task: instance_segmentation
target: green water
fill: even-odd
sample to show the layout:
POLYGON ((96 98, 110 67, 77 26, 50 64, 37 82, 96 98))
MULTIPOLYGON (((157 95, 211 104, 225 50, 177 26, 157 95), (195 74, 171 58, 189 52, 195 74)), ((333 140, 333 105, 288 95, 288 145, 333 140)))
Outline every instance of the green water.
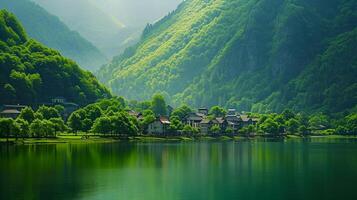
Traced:
POLYGON ((66 144, 27 146, 0 146, 0 200, 23 199, 75 199, 92 200, 120 199, 129 200, 133 199, 142 200, 175 199, 180 200, 237 199, 272 199, 276 200, 305 199, 357 199, 357 140, 347 139, 334 140, 330 139, 316 139, 312 141, 293 140, 285 141, 217 142, 160 143, 129 143, 73 145, 66 144))

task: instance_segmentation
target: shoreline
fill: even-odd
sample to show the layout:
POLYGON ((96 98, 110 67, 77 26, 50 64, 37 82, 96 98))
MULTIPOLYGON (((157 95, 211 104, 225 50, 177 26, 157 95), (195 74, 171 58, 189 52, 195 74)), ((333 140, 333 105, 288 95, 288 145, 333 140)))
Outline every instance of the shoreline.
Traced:
POLYGON ((25 138, 25 140, 21 139, 10 138, 7 144, 5 137, 0 139, 0 145, 4 145, 8 144, 12 145, 30 145, 53 144, 97 144, 106 143, 129 142, 176 142, 213 141, 242 141, 267 140, 275 140, 312 139, 317 139, 321 138, 328 139, 357 139, 357 136, 331 135, 323 136, 319 135, 305 136, 307 137, 296 135, 288 135, 281 137, 257 136, 253 137, 235 136, 234 137, 228 136, 211 137, 211 136, 188 137, 182 136, 159 137, 151 136, 134 136, 123 139, 124 138, 113 137, 109 137, 91 136, 87 139, 83 139, 82 136, 59 136, 55 138, 25 138))

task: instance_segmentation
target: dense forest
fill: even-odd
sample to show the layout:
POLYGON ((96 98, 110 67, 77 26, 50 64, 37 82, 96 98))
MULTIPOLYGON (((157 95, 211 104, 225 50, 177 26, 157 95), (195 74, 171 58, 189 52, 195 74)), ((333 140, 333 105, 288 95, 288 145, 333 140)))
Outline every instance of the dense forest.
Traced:
POLYGON ((192 0, 183 2, 175 11, 156 23, 148 25, 144 31, 140 42, 127 50, 98 72, 98 77, 110 87, 115 94, 121 94, 131 99, 146 100, 157 92, 163 92, 166 98, 176 106, 184 102, 196 107, 218 105, 235 108, 242 111, 267 112, 281 112, 287 107, 299 111, 332 113, 356 110, 357 96, 357 54, 355 46, 357 45, 357 2, 353 0, 273 0, 224 0, 220 1, 204 0, 192 0))
POLYGON ((82 70, 75 62, 62 56, 59 52, 46 47, 26 35, 25 31, 14 15, 5 10, 0 10, 0 104, 22 104, 29 105, 49 102, 53 98, 60 96, 65 98, 70 101, 83 105, 96 101, 98 99, 111 96, 109 91, 97 81, 97 80, 90 72, 82 70))
POLYGON ((6 9, 15 14, 23 25, 30 37, 39 41, 49 47, 60 51, 63 55, 76 61, 83 68, 94 71, 107 62, 106 58, 95 46, 85 39, 77 32, 71 30, 61 21, 55 16, 49 13, 44 9, 29 0, 0 0, 0 8, 6 9))

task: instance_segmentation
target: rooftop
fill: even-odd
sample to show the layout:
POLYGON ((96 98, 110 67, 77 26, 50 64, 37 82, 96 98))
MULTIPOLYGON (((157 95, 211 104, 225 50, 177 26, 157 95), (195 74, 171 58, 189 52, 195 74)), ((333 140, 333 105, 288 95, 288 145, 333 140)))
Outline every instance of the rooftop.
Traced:
POLYGON ((21 112, 15 109, 7 109, 5 110, 4 110, 0 113, 3 114, 20 114, 21 112))

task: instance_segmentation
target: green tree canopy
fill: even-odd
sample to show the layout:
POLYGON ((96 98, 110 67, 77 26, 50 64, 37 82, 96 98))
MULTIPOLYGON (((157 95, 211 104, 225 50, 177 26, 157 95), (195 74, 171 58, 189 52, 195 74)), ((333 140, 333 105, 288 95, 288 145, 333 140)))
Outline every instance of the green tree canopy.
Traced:
POLYGON ((151 106, 151 110, 155 113, 156 116, 166 116, 167 114, 167 106, 164 97, 160 94, 155 94, 152 98, 151 106))
POLYGON ((209 114, 214 116, 215 117, 224 117, 226 115, 227 111, 223 108, 219 106, 215 106, 210 109, 209 114))

